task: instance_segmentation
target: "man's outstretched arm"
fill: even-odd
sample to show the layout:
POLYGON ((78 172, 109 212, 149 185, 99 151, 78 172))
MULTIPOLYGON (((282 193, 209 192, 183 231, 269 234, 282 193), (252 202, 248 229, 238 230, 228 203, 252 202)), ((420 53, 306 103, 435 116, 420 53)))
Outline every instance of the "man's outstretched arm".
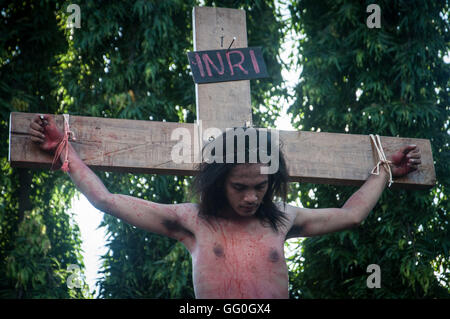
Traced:
MULTIPOLYGON (((164 235, 180 240, 189 234, 184 227, 183 214, 179 214, 180 211, 184 211, 190 207, 184 207, 189 204, 168 205, 151 202, 130 196, 110 193, 99 178, 80 158, 73 147, 68 143, 69 174, 77 189, 83 193, 94 207, 104 212, 119 218, 132 225, 152 232, 164 235)), ((30 125, 29 133, 33 142, 38 143, 42 150, 54 154, 57 147, 63 139, 63 133, 57 127, 52 116, 44 115, 35 117, 30 125)), ((60 161, 64 163, 65 157, 65 151, 60 154, 60 161)))
MULTIPOLYGON (((291 206, 288 207, 293 213, 295 217, 292 227, 288 234, 287 238, 298 237, 310 237, 347 229, 357 226, 367 217, 377 203, 389 180, 389 175, 385 167, 380 167, 379 175, 370 175, 366 181, 346 202, 341 208, 308 209, 291 206)), ((420 156, 420 150, 414 145, 409 145, 404 147, 394 154, 390 160, 394 163, 390 164, 393 177, 400 177, 416 170, 421 163, 420 156)))
MULTIPOLYGON (((365 220, 365 219, 377 203, 389 180, 389 175, 386 167, 380 167, 379 175, 371 175, 361 188, 350 197, 342 207, 344 209, 352 211, 356 218, 358 224, 365 220)), ((402 148, 392 156, 391 161, 394 162, 390 165, 393 178, 394 177, 400 177, 418 169, 418 167, 421 163, 420 157, 421 157, 420 151, 416 145, 409 145, 402 148)))

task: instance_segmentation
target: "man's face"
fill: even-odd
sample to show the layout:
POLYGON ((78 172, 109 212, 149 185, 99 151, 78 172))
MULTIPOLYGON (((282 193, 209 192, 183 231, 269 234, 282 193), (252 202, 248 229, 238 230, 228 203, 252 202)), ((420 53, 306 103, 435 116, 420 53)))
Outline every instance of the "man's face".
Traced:
POLYGON ((236 214, 243 217, 253 216, 262 202, 268 188, 268 174, 261 174, 260 167, 264 164, 239 164, 232 169, 225 180, 225 190, 229 205, 232 210, 231 214, 236 214))

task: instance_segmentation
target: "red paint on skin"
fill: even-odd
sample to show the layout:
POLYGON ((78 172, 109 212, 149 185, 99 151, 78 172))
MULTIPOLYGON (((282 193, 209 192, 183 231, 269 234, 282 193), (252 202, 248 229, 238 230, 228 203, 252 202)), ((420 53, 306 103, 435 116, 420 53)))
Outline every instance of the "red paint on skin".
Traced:
POLYGON ((359 190, 359 191, 353 194, 346 202, 343 207, 345 208, 352 207, 356 207, 367 206, 367 204, 364 198, 365 198, 365 194, 361 194, 361 190, 359 190))
POLYGON ((396 152, 396 153, 392 155, 392 162, 396 163, 400 163, 403 159, 404 155, 402 152, 396 152))
POLYGON ((118 139, 117 135, 113 134, 109 134, 109 137, 113 139, 118 139))
POLYGON ((392 155, 391 161, 392 161, 395 166, 396 173, 400 175, 404 175, 408 173, 408 172, 412 170, 411 168, 407 166, 408 162, 408 158, 401 152, 399 151, 392 155))
POLYGON ((222 221, 215 224, 217 231, 198 234, 196 249, 191 253, 193 258, 194 282, 198 299, 199 298, 288 298, 288 282, 287 267, 285 262, 283 249, 284 237, 260 226, 254 227, 255 223, 242 224, 222 221), (222 246, 224 257, 217 257, 217 245, 222 246))
POLYGON ((411 172, 416 170, 420 164, 420 149, 415 145, 409 145, 402 148, 398 151, 393 154, 390 159, 392 162, 391 169, 394 177, 400 177, 405 175, 411 172), (414 159, 413 161, 412 156, 414 159))
POLYGON ((63 134, 61 130, 56 126, 54 121, 51 118, 43 127, 43 132, 45 136, 44 141, 40 146, 40 148, 46 151, 50 151, 52 152, 56 150, 56 148, 63 138, 63 134))
MULTIPOLYGON (((188 224, 196 228, 195 241, 190 250, 192 257, 194 269, 194 285, 198 298, 288 298, 288 276, 287 267, 284 259, 283 246, 285 234, 276 234, 269 228, 262 227, 258 220, 252 219, 241 219, 237 222, 232 220, 226 220, 214 221, 210 224, 197 216, 198 206, 187 206, 191 208, 182 211, 177 208, 168 210, 167 214, 171 216, 179 216, 180 218, 174 226, 181 225, 180 220, 189 221, 188 224), (218 257, 214 250, 214 244, 222 246, 223 257, 218 257)), ((151 209, 160 210, 163 205, 128 197, 123 195, 113 196, 111 203, 113 207, 117 204, 130 209, 130 216, 140 217, 151 209)), ((178 240, 190 243, 190 234, 180 231, 178 227, 177 232, 178 240)), ((86 184, 88 188, 94 189, 96 183, 91 178, 86 184)), ((93 194, 100 197, 102 190, 97 189, 93 194)))

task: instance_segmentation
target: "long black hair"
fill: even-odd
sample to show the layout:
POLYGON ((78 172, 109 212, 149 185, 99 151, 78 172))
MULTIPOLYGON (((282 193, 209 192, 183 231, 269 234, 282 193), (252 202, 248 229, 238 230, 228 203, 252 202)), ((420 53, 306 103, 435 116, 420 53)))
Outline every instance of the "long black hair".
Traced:
POLYGON ((269 166, 275 164, 270 160, 268 163, 266 158, 263 162, 259 151, 264 149, 264 143, 262 149, 260 142, 265 142, 267 157, 278 156, 278 170, 274 173, 268 175, 268 188, 255 216, 262 221, 269 224, 276 232, 283 225, 287 219, 284 212, 280 211, 273 201, 275 196, 280 197, 285 204, 286 200, 288 187, 288 174, 285 160, 280 145, 272 145, 272 143, 277 143, 277 141, 273 141, 272 134, 269 130, 264 130, 253 128, 234 128, 226 131, 209 143, 203 147, 202 155, 206 149, 212 150, 209 155, 215 156, 215 161, 203 161, 198 167, 198 172, 194 179, 193 188, 194 194, 199 196, 199 216, 206 218, 214 216, 217 218, 222 210, 229 205, 228 201, 226 197, 225 184, 226 179, 231 170, 237 165, 242 163, 237 161, 239 152, 237 140, 240 134, 244 134, 245 140, 245 163, 255 163, 252 157, 255 153, 256 163, 263 163, 269 166), (232 137, 234 141, 234 146, 232 154, 234 160, 231 162, 226 158, 227 152, 227 135, 232 137), (273 146, 276 146, 276 154, 271 154, 273 146), (219 154, 218 149, 222 146, 223 154, 219 154), (256 144, 252 137, 252 132, 256 138, 256 144))

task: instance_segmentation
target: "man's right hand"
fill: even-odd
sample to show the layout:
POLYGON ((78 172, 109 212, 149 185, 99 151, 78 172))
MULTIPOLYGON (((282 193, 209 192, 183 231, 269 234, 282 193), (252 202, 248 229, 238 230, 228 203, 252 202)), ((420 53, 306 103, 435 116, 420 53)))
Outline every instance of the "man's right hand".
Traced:
POLYGON ((29 133, 33 142, 38 143, 41 150, 48 152, 53 154, 59 144, 63 139, 63 133, 56 125, 55 121, 53 117, 49 115, 39 115, 39 114, 35 116, 30 124, 29 133))

